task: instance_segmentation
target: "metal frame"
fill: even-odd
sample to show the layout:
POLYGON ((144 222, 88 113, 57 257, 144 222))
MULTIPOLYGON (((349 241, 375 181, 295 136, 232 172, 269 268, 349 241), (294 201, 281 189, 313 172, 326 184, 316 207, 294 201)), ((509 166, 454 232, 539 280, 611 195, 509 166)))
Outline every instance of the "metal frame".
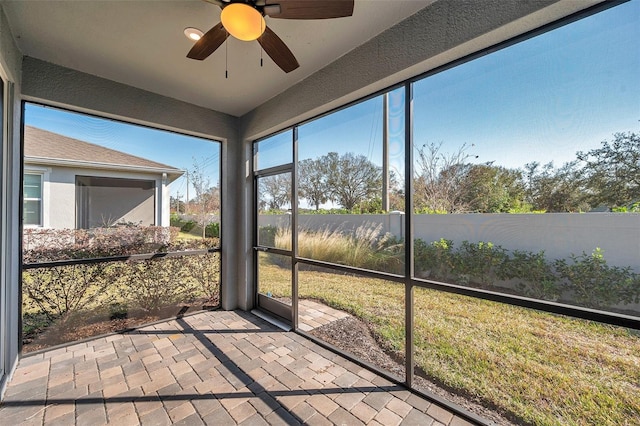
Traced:
MULTIPOLYGON (((546 312, 633 329, 640 330, 640 317, 598 310, 457 285, 430 280, 417 279, 414 274, 413 211, 413 84, 422 79, 491 53, 625 2, 628 0, 616 0, 594 6, 572 15, 491 47, 467 56, 407 80, 401 84, 392 86, 370 95, 289 127, 284 130, 292 129, 294 134, 293 157, 293 165, 286 164, 287 170, 292 170, 292 239, 292 252, 275 249, 267 250, 292 257, 292 281, 293 331, 336 353, 340 354, 396 383, 407 386, 410 390, 444 406, 470 421, 480 424, 488 424, 485 420, 457 405, 445 400, 439 396, 413 388, 414 368, 414 287, 427 288, 546 312), (405 241, 405 269, 403 275, 398 275, 352 267, 299 257, 297 242, 298 199, 297 194, 297 131, 300 126, 351 106, 396 89, 404 87, 405 99, 405 241), (363 361, 303 331, 298 329, 298 310, 297 273, 299 264, 303 264, 356 274, 363 277, 376 278, 404 284, 405 288, 405 375, 404 382, 400 382, 381 369, 363 361)), ((254 178, 282 170, 285 166, 254 172, 254 178)), ((257 232, 257 208, 256 217, 254 237, 257 232)), ((254 248, 259 249, 255 243, 254 248)))
POLYGON ((8 81, 5 77, 4 71, 0 64, 0 215, 2 219, 0 226, 0 253, 2 253, 2 263, 0 263, 0 345, 3 349, 0 352, 0 395, 2 395, 2 391, 5 375, 8 343, 8 305, 7 301, 9 293, 5 253, 8 251, 7 237, 6 233, 8 229, 6 216, 7 210, 8 203, 5 202, 8 192, 6 186, 7 180, 7 171, 6 167, 7 157, 6 147, 8 144, 8 123, 7 106, 9 97, 7 93, 8 85, 8 81))
MULTIPOLYGON (((407 244, 405 248, 407 258, 405 276, 397 276, 382 272, 370 271, 308 259, 300 258, 296 255, 292 256, 292 261, 354 273, 365 276, 381 278, 404 283, 408 285, 434 289, 457 294, 558 314, 640 330, 640 317, 627 315, 553 302, 462 286, 430 280, 418 279, 413 276, 413 267, 409 273, 409 262, 413 263, 413 257, 408 254, 413 250, 413 244, 407 244)), ((413 176, 412 147, 412 124, 413 120, 412 86, 417 81, 518 43, 533 37, 626 2, 630 0, 615 0, 596 5, 503 42, 464 57, 422 74, 408 79, 403 83, 394 85, 281 130, 273 135, 279 134, 291 129, 296 133, 298 127, 344 109, 402 87, 405 87, 405 185, 407 189, 405 196, 406 211, 405 218, 405 231, 406 239, 412 241, 412 210, 408 210, 408 200, 412 194, 412 180, 408 176, 413 176)), ((254 176, 262 176, 286 169, 295 168, 295 163, 262 170, 254 176)), ((267 136, 254 142, 258 142, 272 136, 267 136)))
POLYGON ((405 83, 404 93, 405 97, 405 104, 404 108, 405 120, 405 221, 405 336, 405 378, 406 384, 409 388, 413 388, 414 368, 414 298, 413 284, 414 263, 413 210, 414 212, 413 190, 413 85, 410 83, 405 83))
POLYGON ((24 270, 51 267, 57 267, 75 265, 84 265, 115 262, 151 260, 165 258, 183 257, 188 256, 222 252, 220 248, 213 248, 211 249, 166 252, 158 252, 126 255, 79 259, 74 259, 55 261, 45 262, 23 263, 22 268, 24 270))
POLYGON ((281 320, 291 325, 297 325, 297 265, 295 261, 297 249, 297 183, 295 173, 295 165, 297 161, 297 128, 288 128, 253 142, 252 151, 255 157, 257 144, 271 137, 283 134, 292 129, 292 162, 257 170, 255 168, 255 160, 251 160, 251 166, 253 178, 253 234, 252 238, 253 254, 253 275, 255 308, 260 308, 276 316, 281 320), (287 173, 291 173, 291 221, 292 251, 259 245, 258 237, 259 229, 259 189, 258 182, 260 178, 278 175, 287 173), (290 306, 278 301, 269 298, 259 292, 259 264, 258 260, 259 252, 266 252, 291 257, 291 271, 292 301, 290 306))
MULTIPOLYGON (((19 185, 19 205, 18 212, 20 233, 19 231, 18 251, 19 264, 18 273, 18 279, 20 286, 18 293, 18 353, 22 354, 22 287, 23 271, 31 269, 71 265, 94 264, 110 262, 136 261, 197 255, 212 253, 222 253, 222 245, 224 230, 221 222, 219 241, 219 246, 211 249, 193 250, 173 252, 162 252, 80 259, 74 259, 48 262, 22 263, 23 255, 23 185, 19 185)), ((45 103, 22 100, 21 105, 20 148, 20 182, 24 173, 24 146, 25 108, 27 103, 40 106, 102 119, 137 126, 143 128, 162 131, 201 139, 217 143, 221 154, 224 147, 221 141, 207 138, 203 136, 159 128, 151 126, 98 115, 56 106, 52 106, 45 103)), ((220 257, 220 296, 219 301, 223 300, 224 287, 222 283, 222 270, 224 266, 220 257)), ((220 182, 222 182, 223 169, 222 155, 219 155, 218 166, 220 173, 220 182)), ((220 196, 222 200, 224 188, 220 187, 220 196)), ((220 301, 218 307, 222 305, 220 301)))
POLYGON ((291 173, 292 175, 291 180, 292 184, 291 191, 291 235, 292 239, 291 244, 291 269, 292 277, 291 281, 292 289, 291 317, 293 330, 298 329, 298 257, 299 253, 298 248, 298 207, 299 203, 298 196, 298 181, 297 177, 298 161, 298 127, 294 127, 293 132, 292 148, 293 160, 291 173))

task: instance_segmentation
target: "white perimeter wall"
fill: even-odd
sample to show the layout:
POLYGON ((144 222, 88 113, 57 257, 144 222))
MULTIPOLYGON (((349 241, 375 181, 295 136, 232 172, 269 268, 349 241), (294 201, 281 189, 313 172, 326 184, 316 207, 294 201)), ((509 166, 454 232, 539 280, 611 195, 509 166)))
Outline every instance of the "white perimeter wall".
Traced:
MULTIPOLYGON (((508 250, 525 250, 535 252, 544 250, 548 260, 566 258, 573 254, 591 253, 597 246, 603 250, 607 264, 624 267, 629 266, 640 273, 640 214, 604 213, 567 214, 559 213, 545 214, 462 214, 440 215, 414 215, 414 238, 430 242, 444 238, 459 243, 465 240, 472 242, 491 242, 508 250)), ((318 230, 328 229, 349 232, 364 224, 382 225, 382 232, 388 232, 399 237, 404 237, 404 214, 391 213, 384 215, 300 215, 299 221, 301 229, 318 230)), ((259 225, 283 226, 288 224, 289 215, 260 215, 259 225)))

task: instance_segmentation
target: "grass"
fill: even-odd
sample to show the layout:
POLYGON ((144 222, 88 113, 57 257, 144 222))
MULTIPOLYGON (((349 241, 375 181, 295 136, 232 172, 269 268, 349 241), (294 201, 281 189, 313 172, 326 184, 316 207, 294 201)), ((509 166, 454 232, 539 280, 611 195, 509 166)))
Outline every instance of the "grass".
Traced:
MULTIPOLYGON (((520 423, 542 425, 625 425, 640 424, 640 334, 625 329, 437 291, 417 288, 414 294, 414 308, 415 362, 430 378, 460 393, 497 409, 520 423)), ((376 333, 397 350, 404 349, 404 289, 402 285, 381 280, 316 271, 301 271, 299 275, 299 297, 317 299, 333 307, 347 311, 373 324, 376 333)), ((271 281, 269 286, 275 294, 290 294, 290 271, 268 263, 266 256, 259 267, 271 281)))
POLYGON ((178 240, 197 240, 202 239, 202 235, 200 234, 196 235, 196 234, 180 231, 178 235, 178 240))
POLYGON ((258 289, 260 293, 273 295, 274 297, 283 298, 290 300, 291 296, 291 272, 285 275, 282 271, 288 270, 284 268, 275 267, 271 264, 281 261, 286 263, 282 265, 288 267, 290 264, 290 258, 276 254, 259 252, 258 257, 260 266, 258 272, 258 289), (285 262, 289 260, 288 264, 285 262))
MULTIPOLYGON (((332 231, 328 229, 317 232, 302 230, 298 231, 299 251, 299 256, 304 258, 320 260, 339 264, 398 274, 403 272, 404 264, 404 244, 395 241, 393 235, 382 235, 382 225, 365 223, 353 232, 345 235, 338 229, 332 231)), ((290 250, 291 246, 291 231, 287 229, 278 229, 275 238, 275 247, 290 250)))

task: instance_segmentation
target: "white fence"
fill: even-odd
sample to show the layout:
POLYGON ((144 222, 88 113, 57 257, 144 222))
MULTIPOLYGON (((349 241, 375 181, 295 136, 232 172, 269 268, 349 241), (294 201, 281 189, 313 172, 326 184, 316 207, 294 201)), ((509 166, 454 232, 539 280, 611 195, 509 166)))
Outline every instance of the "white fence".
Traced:
MULTIPOLYGON (((549 213, 545 214, 474 214, 414 215, 414 237, 429 242, 444 238, 459 243, 465 240, 470 242, 489 241, 508 250, 544 251, 548 260, 567 258, 572 254, 590 253, 597 247, 603 250, 608 264, 622 267, 631 266, 636 272, 640 272, 640 214, 636 213, 549 213)), ((399 237, 404 237, 404 215, 400 213, 372 215, 299 215, 299 228, 310 230, 338 229, 346 233, 366 224, 382 225, 382 230, 399 237)), ((259 226, 289 226, 290 215, 260 215, 259 226)))

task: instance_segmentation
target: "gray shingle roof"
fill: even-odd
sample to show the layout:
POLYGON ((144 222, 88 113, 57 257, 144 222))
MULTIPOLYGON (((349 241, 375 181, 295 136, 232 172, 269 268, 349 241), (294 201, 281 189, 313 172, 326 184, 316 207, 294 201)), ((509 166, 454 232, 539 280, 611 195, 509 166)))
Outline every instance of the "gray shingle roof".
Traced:
POLYGON ((180 175, 184 172, 180 169, 167 165, 104 147, 30 126, 25 126, 24 137, 24 156, 32 159, 74 161, 85 163, 109 164, 116 167, 120 166, 140 168, 160 169, 180 175))

